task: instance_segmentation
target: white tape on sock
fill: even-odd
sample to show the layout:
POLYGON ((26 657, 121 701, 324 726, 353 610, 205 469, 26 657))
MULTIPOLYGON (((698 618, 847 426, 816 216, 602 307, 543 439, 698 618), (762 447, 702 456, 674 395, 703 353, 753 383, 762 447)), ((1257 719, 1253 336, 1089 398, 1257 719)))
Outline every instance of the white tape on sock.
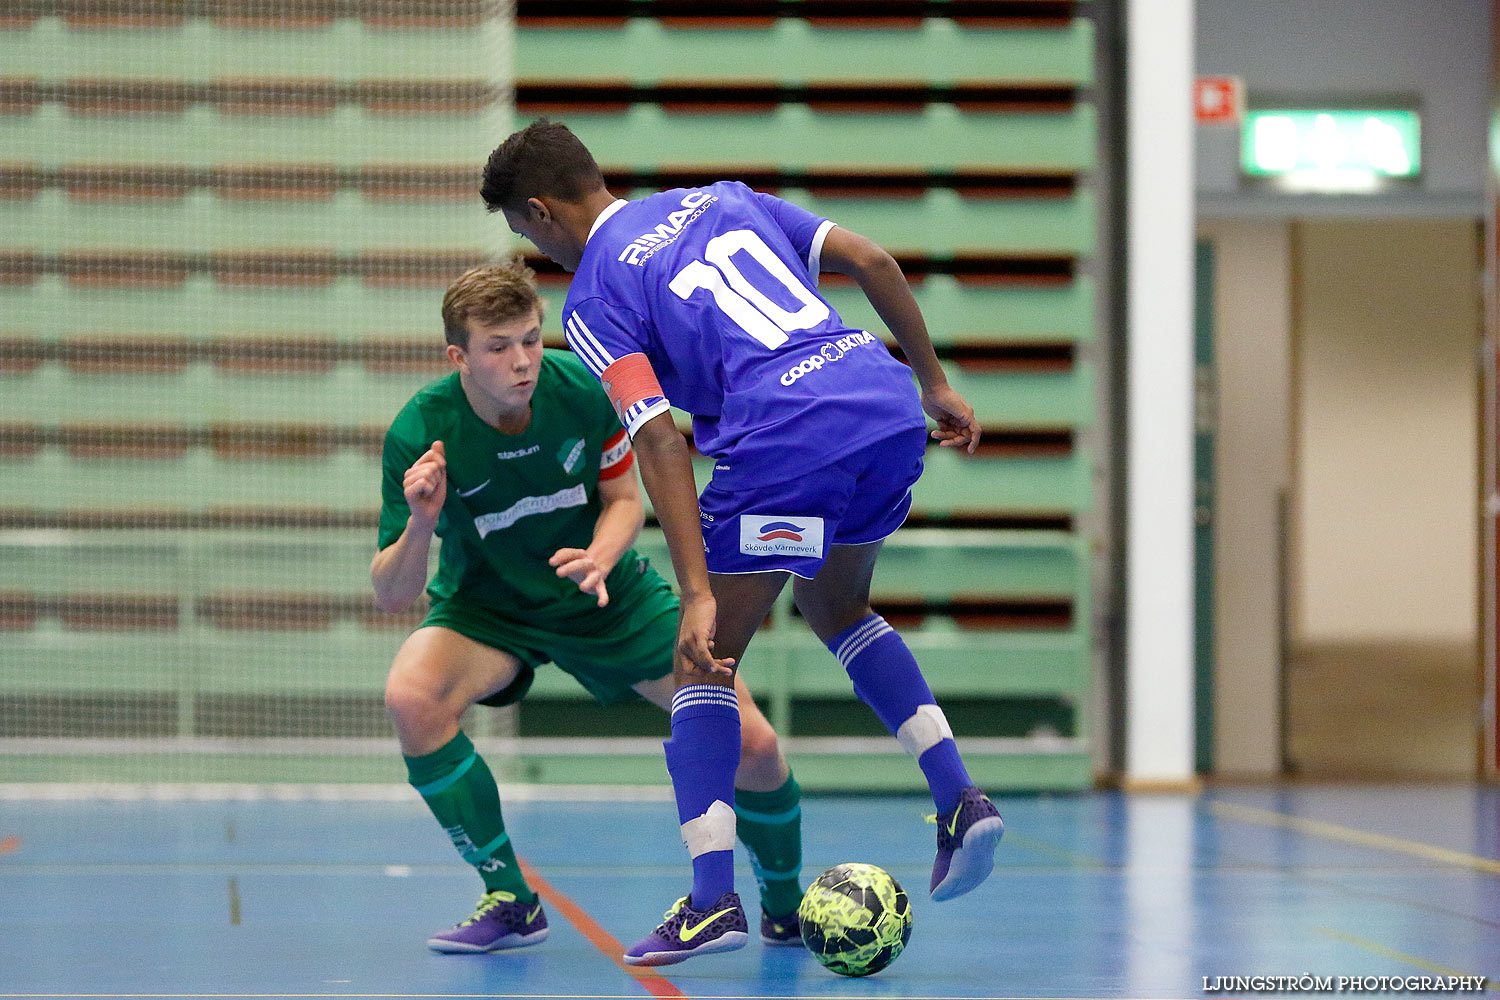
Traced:
POLYGON ((923 704, 898 728, 896 738, 905 751, 915 758, 919 758, 925 752, 945 739, 952 739, 953 733, 941 709, 936 704, 923 704))
POLYGON ((736 833, 736 816, 733 808, 720 800, 715 800, 704 814, 681 825, 682 837, 692 859, 712 851, 733 850, 736 833))

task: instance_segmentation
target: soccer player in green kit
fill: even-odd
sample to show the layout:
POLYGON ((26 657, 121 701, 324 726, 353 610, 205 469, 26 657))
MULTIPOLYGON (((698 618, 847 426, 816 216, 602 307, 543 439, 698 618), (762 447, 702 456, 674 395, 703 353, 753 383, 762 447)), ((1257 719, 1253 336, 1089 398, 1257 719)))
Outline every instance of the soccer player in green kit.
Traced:
MULTIPOLYGON (((470 270, 450 285, 442 306, 447 355, 457 370, 421 389, 401 410, 385 438, 379 548, 370 568, 377 607, 392 614, 408 607, 427 589, 431 610, 396 654, 385 692, 411 781, 465 860, 479 871, 485 890, 473 916, 427 941, 436 952, 490 952, 539 943, 548 933, 540 901, 522 875, 505 828, 495 780, 458 723, 470 704, 504 706, 521 700, 542 663, 555 662, 606 706, 644 697, 666 710, 671 706, 679 605, 668 585, 631 548, 643 523, 643 506, 628 438, 596 380, 572 354, 541 347, 542 306, 531 271, 518 261, 470 270), (436 576, 428 582, 428 554, 435 533, 443 539, 436 576)), ((761 939, 768 944, 801 944, 794 912, 800 899, 800 792, 778 748, 776 735, 739 680, 735 687, 744 724, 735 800, 739 838, 747 845, 762 891, 761 939)))

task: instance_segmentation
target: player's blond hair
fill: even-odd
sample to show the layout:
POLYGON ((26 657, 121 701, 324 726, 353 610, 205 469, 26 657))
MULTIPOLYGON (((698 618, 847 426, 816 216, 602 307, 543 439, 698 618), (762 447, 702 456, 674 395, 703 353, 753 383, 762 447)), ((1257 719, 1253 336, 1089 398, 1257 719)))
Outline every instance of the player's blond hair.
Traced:
POLYGON ((464 349, 468 348, 469 334, 467 323, 471 319, 488 326, 531 315, 533 309, 540 320, 543 310, 535 274, 519 256, 504 263, 472 268, 454 281, 445 294, 441 311, 446 342, 464 349))

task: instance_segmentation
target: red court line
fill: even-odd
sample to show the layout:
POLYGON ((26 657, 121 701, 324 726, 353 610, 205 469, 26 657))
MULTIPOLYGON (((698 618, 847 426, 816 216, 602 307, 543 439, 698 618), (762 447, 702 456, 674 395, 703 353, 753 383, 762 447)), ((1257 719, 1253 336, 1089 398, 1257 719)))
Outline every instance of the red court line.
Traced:
POLYGON ((648 967, 627 966, 622 959, 624 947, 579 906, 546 882, 528 862, 518 856, 518 861, 525 878, 545 901, 561 914, 601 952, 655 997, 688 1000, 688 996, 682 992, 663 976, 648 967))
POLYGON ((0 855, 12 853, 18 850, 21 845, 21 841, 19 837, 15 836, 7 836, 0 840, 0 855))

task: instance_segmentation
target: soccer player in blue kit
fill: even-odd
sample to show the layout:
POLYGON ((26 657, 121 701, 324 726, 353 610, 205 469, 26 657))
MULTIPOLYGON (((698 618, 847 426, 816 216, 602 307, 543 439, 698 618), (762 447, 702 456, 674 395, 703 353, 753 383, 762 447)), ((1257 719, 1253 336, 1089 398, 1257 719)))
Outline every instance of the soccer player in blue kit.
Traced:
POLYGON ((740 747, 738 710, 731 679, 749 642, 791 575, 796 604, 809 625, 848 671, 856 692, 919 763, 937 805, 938 847, 931 882, 931 898, 944 901, 972 890, 988 877, 1004 824, 993 804, 969 778, 947 723, 906 644, 869 605, 869 588, 880 544, 907 516, 927 437, 924 412, 935 420, 938 443, 974 451, 981 433, 971 407, 945 380, 914 298, 896 262, 875 243, 778 198, 729 181, 626 201, 609 194, 592 154, 565 125, 543 119, 508 137, 487 161, 480 195, 516 232, 574 275, 562 313, 568 343, 600 381, 633 441, 638 466, 671 553, 681 600, 670 739, 665 746, 683 837, 693 861, 692 892, 669 909, 664 923, 625 952, 628 965, 663 965, 743 946, 749 925, 733 887, 734 779, 740 747), (814 288, 822 269, 852 276, 893 334, 913 368, 893 359, 878 337, 848 327, 814 288), (712 482, 697 496, 687 445, 670 416, 669 403, 692 414, 696 447, 715 461, 712 482))

